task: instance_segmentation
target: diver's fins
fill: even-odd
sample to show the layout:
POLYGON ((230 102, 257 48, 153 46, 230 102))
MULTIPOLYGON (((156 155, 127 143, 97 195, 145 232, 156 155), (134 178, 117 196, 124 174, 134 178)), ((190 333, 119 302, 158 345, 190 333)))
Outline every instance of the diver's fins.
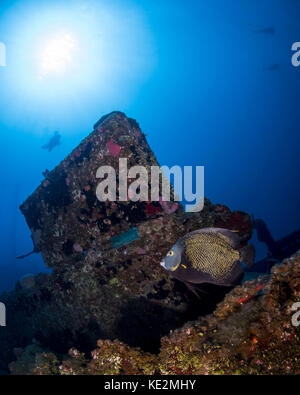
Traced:
POLYGON ((255 256, 255 249, 253 245, 249 244, 239 250, 240 254, 240 258, 241 262, 249 268, 254 264, 255 256))

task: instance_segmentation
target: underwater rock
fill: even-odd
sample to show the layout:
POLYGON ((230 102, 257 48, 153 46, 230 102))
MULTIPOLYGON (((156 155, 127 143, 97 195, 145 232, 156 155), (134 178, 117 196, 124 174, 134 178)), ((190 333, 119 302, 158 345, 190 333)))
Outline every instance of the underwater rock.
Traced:
MULTIPOLYGON (((95 124, 94 131, 68 156, 52 171, 47 174, 48 185, 41 184, 36 190, 20 207, 32 234, 39 234, 39 247, 46 265, 57 271, 62 271, 68 268, 78 256, 78 252, 92 250, 96 251, 103 262, 107 260, 121 263, 124 250, 114 250, 114 238, 136 227, 138 230, 140 242, 132 243, 133 250, 139 247, 143 248, 147 246, 148 254, 160 255, 166 247, 157 248, 155 238, 161 238, 170 242, 168 235, 172 234, 174 240, 187 229, 182 224, 178 232, 173 232, 174 225, 178 226, 178 218, 183 215, 183 208, 176 202, 167 202, 160 196, 158 202, 135 202, 129 201, 101 202, 97 199, 96 192, 98 181, 96 175, 98 168, 103 165, 110 165, 119 173, 119 154, 122 150, 122 157, 127 159, 129 166, 142 165, 148 168, 159 165, 136 121, 126 117, 122 112, 114 112, 105 116, 95 124), (151 227, 156 230, 156 234, 151 234, 151 227), (144 229, 143 224, 147 224, 148 229, 144 229)), ((218 205, 215 212, 219 214, 218 225, 231 229, 233 227, 241 232, 241 236, 246 243, 251 236, 251 226, 248 216, 239 212, 231 213, 229 209, 224 206, 218 205)), ((201 216, 196 227, 202 227, 201 216)), ((171 187, 171 198, 173 192, 171 187)))
MULTIPOLYGON (((158 166, 158 163, 136 121, 126 117, 122 112, 114 112, 102 118, 96 125, 93 132, 68 156, 52 171, 47 174, 47 184, 42 183, 30 197, 22 204, 20 208, 33 234, 39 232, 39 246, 46 265, 56 270, 64 270, 73 260, 78 251, 72 246, 79 246, 85 251, 92 249, 98 251, 103 261, 108 258, 111 249, 112 237, 119 235, 147 221, 150 225, 152 219, 165 217, 165 222, 170 225, 174 220, 163 214, 171 214, 180 209, 178 203, 161 202, 153 202, 152 209, 149 208, 149 203, 128 201, 102 202, 97 199, 96 193, 98 181, 97 176, 97 171, 100 166, 111 166, 119 174, 119 156, 127 159, 129 168, 139 164, 150 170, 150 166, 158 166)), ((120 261, 120 254, 115 253, 119 256, 115 259, 120 261)), ((114 258, 109 256, 110 261, 114 258)), ((119 186, 117 182, 117 191, 119 186)))
POLYGON ((200 228, 218 226, 238 231, 241 239, 241 246, 246 245, 252 234, 251 219, 247 213, 234 212, 220 204, 214 205, 206 198, 203 210, 198 213, 185 213, 181 205, 175 201, 141 202, 124 201, 100 202, 96 196, 97 181, 96 174, 99 165, 110 165, 118 171, 120 156, 128 159, 128 166, 143 165, 147 168, 158 163, 136 121, 119 112, 115 112, 104 117, 95 125, 94 130, 77 148, 52 171, 47 174, 48 185, 42 185, 20 206, 32 234, 39 234, 39 247, 46 264, 53 269, 53 274, 35 276, 35 287, 27 289, 16 287, 15 291, 3 295, 0 299, 7 307, 7 327, 0 331, 0 369, 7 369, 8 363, 14 360, 13 348, 26 348, 34 337, 42 348, 46 347, 59 354, 64 354, 72 347, 88 354, 94 349, 99 338, 112 341, 117 339, 131 347, 139 347, 145 352, 159 353, 161 338, 172 330, 181 327, 188 321, 211 313, 230 288, 210 288, 200 301, 184 285, 170 277, 159 264, 173 244, 185 234, 200 228))
POLYGON ((11 374, 59 374, 66 375, 89 374, 176 374, 236 374, 300 374, 300 326, 293 324, 293 305, 300 300, 300 251, 295 255, 273 267, 271 275, 249 281, 231 291, 210 315, 188 323, 161 339, 161 348, 159 354, 155 355, 127 345, 117 340, 98 340, 96 349, 91 352, 90 357, 86 356, 75 348, 69 349, 69 354, 61 359, 53 353, 38 348, 32 358, 33 347, 26 348, 17 361, 10 365, 11 374))

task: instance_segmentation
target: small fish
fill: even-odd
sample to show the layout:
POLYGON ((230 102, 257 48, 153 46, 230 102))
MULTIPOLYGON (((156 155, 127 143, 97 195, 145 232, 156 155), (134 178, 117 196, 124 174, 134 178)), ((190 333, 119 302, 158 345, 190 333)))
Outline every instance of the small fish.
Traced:
POLYGON ((255 29, 254 32, 257 33, 269 35, 267 34, 272 35, 273 35, 277 32, 276 31, 274 27, 265 27, 267 28, 255 29))
POLYGON ((240 238, 236 232, 220 228, 205 228, 189 233, 178 240, 161 263, 161 266, 171 273, 175 278, 185 283, 190 288, 191 284, 196 284, 209 283, 222 286, 233 286, 238 284, 243 277, 245 268, 253 266, 255 255, 255 249, 251 244, 239 249, 240 242, 240 238))
POLYGON ((50 152, 57 146, 61 145, 61 136, 57 130, 54 135, 49 141, 49 142, 41 147, 42 149, 46 149, 50 152))
POLYGON ((280 69, 280 65, 278 64, 273 64, 265 68, 265 70, 270 71, 276 71, 280 69))

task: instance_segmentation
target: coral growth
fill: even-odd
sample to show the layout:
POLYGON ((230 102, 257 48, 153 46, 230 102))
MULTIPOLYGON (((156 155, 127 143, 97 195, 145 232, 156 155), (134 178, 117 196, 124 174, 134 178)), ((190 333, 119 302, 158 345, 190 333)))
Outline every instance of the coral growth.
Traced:
POLYGON ((12 374, 65 374, 69 375, 90 374, 199 374, 300 374, 300 330, 292 324, 292 305, 300 299, 300 252, 272 269, 271 275, 247 282, 229 293, 212 314, 189 323, 162 338, 160 352, 157 356, 129 346, 119 341, 99 340, 98 347, 88 357, 74 348, 70 349, 69 354, 60 360, 53 354, 37 348, 27 347, 17 361, 9 365, 12 374), (31 357, 34 350, 35 358, 31 357))
POLYGON ((120 112, 114 112, 98 121, 92 133, 58 166, 47 174, 47 183, 41 186, 22 204, 21 209, 33 235, 38 235, 38 246, 47 265, 53 269, 52 275, 42 274, 19 281, 14 291, 0 296, 7 309, 7 327, 0 330, 0 371, 9 369, 12 374, 140 374, 271 373, 299 373, 297 349, 299 342, 298 331, 290 325, 291 303, 299 298, 299 255, 274 268, 271 278, 254 279, 231 291, 227 288, 203 286, 201 301, 181 283, 173 279, 159 264, 172 245, 183 235, 199 228, 215 226, 233 229, 239 233, 242 246, 247 244, 252 234, 251 216, 240 211, 234 212, 224 205, 214 205, 206 198, 203 210, 197 213, 184 213, 182 206, 174 200, 174 194, 171 187, 171 202, 161 199, 156 202, 109 201, 99 202, 96 196, 97 181, 96 172, 101 164, 110 165, 119 173, 119 150, 130 166, 142 165, 149 169, 158 163, 137 123, 120 112))

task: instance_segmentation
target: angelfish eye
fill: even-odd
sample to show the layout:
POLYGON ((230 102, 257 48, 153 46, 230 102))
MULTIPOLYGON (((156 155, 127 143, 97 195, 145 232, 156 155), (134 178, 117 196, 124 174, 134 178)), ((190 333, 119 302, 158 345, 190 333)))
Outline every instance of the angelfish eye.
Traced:
POLYGON ((173 250, 172 252, 171 250, 168 254, 168 256, 173 256, 174 254, 173 250))

